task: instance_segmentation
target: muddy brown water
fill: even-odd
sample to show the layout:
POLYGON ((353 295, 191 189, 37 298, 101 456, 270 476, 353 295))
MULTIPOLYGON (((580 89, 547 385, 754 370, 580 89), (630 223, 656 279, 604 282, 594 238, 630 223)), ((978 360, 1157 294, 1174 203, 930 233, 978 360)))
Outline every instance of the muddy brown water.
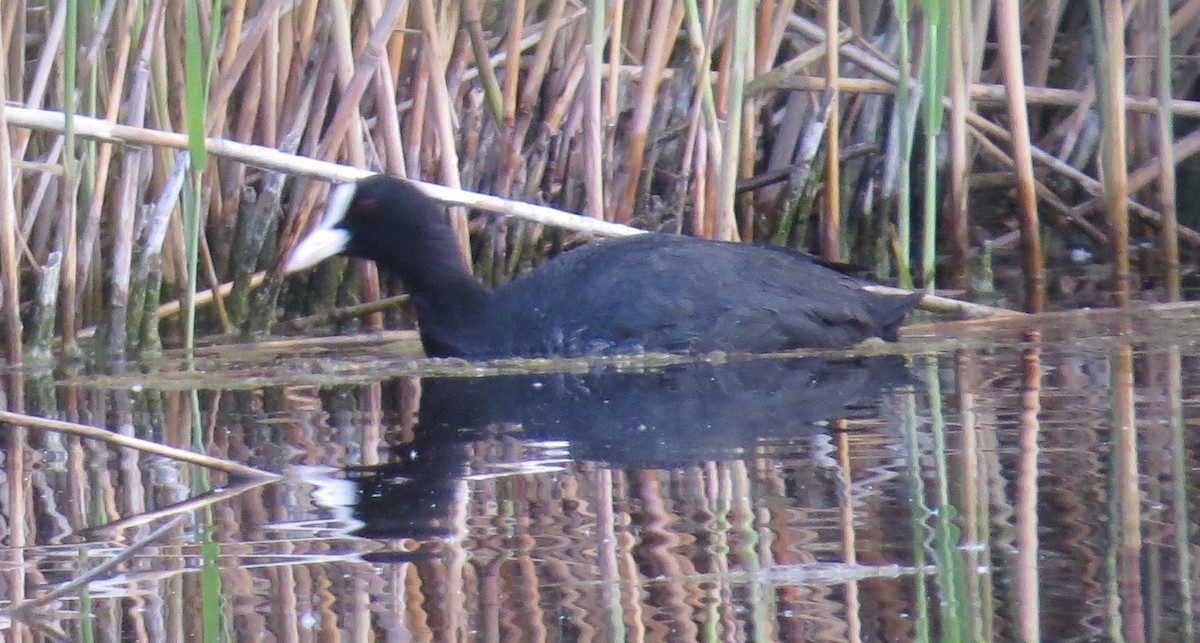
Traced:
POLYGON ((1025 320, 913 326, 899 346, 767 358, 650 356, 601 361, 419 362, 410 335, 206 348, 190 373, 174 358, 101 375, 20 373, 28 413, 97 425, 282 473, 280 481, 252 484, 158 457, 44 431, 6 431, 0 625, 38 640, 469 640, 473 641, 752 640, 1187 640, 1194 637, 1200 404, 1200 312, 1189 305, 1131 313, 1070 313, 1025 320))

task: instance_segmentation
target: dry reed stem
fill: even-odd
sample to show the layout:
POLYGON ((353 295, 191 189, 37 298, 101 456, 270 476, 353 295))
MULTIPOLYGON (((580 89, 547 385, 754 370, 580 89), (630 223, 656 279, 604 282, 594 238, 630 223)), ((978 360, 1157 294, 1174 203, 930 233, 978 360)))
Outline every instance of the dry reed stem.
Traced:
MULTIPOLYGON (((1093 92, 1058 88, 1026 87, 1026 95, 1029 106, 1047 106, 1068 107, 1091 104, 1094 99, 1093 92)), ((815 91, 823 91, 828 85, 824 77, 797 75, 775 76, 773 71, 749 83, 755 93, 788 89, 815 91)), ((839 79, 839 87, 843 92, 893 95, 895 91, 895 78, 873 79, 843 77, 839 79)), ((1001 106, 1007 103, 1004 86, 987 83, 971 83, 968 88, 968 98, 979 106, 1001 106)), ((1200 101, 1174 98, 1169 101, 1170 110, 1175 117, 1200 119, 1200 101)), ((1129 112, 1152 114, 1159 110, 1157 98, 1136 97, 1132 96, 1126 100, 1129 112)))
MULTIPOLYGON (((755 78, 771 69, 778 54, 786 32, 787 17, 793 13, 795 0, 781 0, 777 4, 763 3, 759 5, 762 21, 758 32, 758 46, 754 74, 755 78)), ((852 33, 864 33, 860 30, 852 28, 846 31, 852 33)), ((853 19, 858 16, 852 9, 849 13, 853 19)))
POLYGON ((949 0, 947 19, 949 23, 948 63, 949 71, 947 90, 950 95, 949 130, 949 194, 942 217, 948 231, 951 267, 945 284, 952 288, 961 289, 966 287, 968 270, 967 261, 969 250, 968 219, 968 186, 970 157, 968 149, 968 140, 966 116, 970 108, 967 97, 965 48, 966 24, 961 8, 966 0, 949 0))
POLYGON ((1034 177, 1023 67, 1021 58, 1020 15, 1017 0, 1000 0, 997 4, 996 18, 1000 53, 1008 99, 1008 111, 1014 167, 1017 175, 1018 204, 1021 232, 1024 287, 1024 307, 1027 312, 1039 312, 1044 308, 1045 289, 1034 177))
MULTIPOLYGON (((1103 194, 1104 187, 1101 182, 1037 147, 1031 149, 1034 159, 1075 182, 1091 194, 1103 194)), ((968 121, 974 128, 1003 142, 1007 142, 1010 136, 1008 131, 976 114, 968 114, 968 121)), ((1143 205, 1127 197, 1128 207, 1140 216, 1153 222, 1159 222, 1159 215, 1143 205)), ((1182 239, 1194 244, 1200 244, 1200 233, 1184 226, 1179 226, 1179 234, 1182 239)), ((1072 208, 1076 216, 1083 217, 1091 208, 1091 201, 1072 208)), ((1177 144, 1177 154, 1179 149, 1177 144)))
POLYGON ((583 77, 586 81, 583 97, 583 124, 584 188, 585 192, 584 213, 598 220, 605 220, 605 185, 603 169, 604 137, 605 125, 602 113, 602 93, 601 60, 603 52, 604 28, 604 13, 596 10, 595 1, 591 5, 588 26, 588 38, 583 50, 583 77))
POLYGON ((1026 80, 1029 87, 1044 87, 1047 82, 1051 66, 1055 38, 1064 6, 1063 0, 1043 0, 1041 19, 1030 21, 1028 30, 1029 40, 1023 56, 1026 72, 1026 80))
MULTIPOLYGON (((1095 243, 1100 246, 1106 246, 1109 242, 1106 234, 1086 219, 1075 209, 1062 202, 1054 192, 1041 181, 1035 181, 1035 188, 1039 197, 1056 211, 1069 220, 1088 236, 1095 243)), ((972 130, 972 134, 981 151, 990 156, 997 162, 1008 168, 1013 168, 1013 160, 1007 153, 980 132, 972 130)), ((1014 232, 1019 236, 1020 230, 1014 232)), ((993 246, 998 242, 993 241, 993 246)))
POLYGON ((129 448, 227 473, 231 475, 262 479, 278 479, 279 475, 239 463, 141 439, 115 432, 109 429, 0 410, 0 423, 35 429, 50 430, 77 436, 94 439, 116 446, 129 448))
POLYGON ((7 152, 10 148, 8 111, 5 94, 8 81, 5 65, 0 64, 0 318, 0 325, 4 330, 4 357, 8 364, 13 365, 22 363, 22 325, 20 313, 19 284, 20 273, 17 246, 17 209, 14 199, 12 157, 7 152))
POLYGON ((506 46, 507 57, 504 70, 503 101, 503 120, 511 126, 516 120, 518 84, 521 64, 520 55, 522 48, 521 43, 526 13, 526 0, 516 0, 508 5, 507 9, 510 15, 506 46))
MULTIPOLYGON (((58 56, 64 34, 67 9, 67 3, 63 2, 58 4, 38 57, 38 64, 34 71, 26 97, 23 103, 25 107, 36 108, 43 104, 49 83, 50 75, 55 63, 60 60, 58 56)), ((17 134, 12 153, 14 158, 24 158, 29 140, 29 133, 22 132, 17 134)))
POLYGON ((228 63, 222 62, 219 73, 210 92, 206 121, 208 135, 217 134, 217 128, 225 124, 225 110, 229 106, 234 89, 244 78, 245 70, 252 60, 272 25, 277 23, 284 0, 267 0, 246 28, 244 33, 239 32, 226 43, 226 47, 233 47, 224 51, 228 63))
MULTIPOLYGON (((498 81, 493 68, 488 62, 488 53, 486 40, 481 22, 482 11, 479 0, 464 0, 463 5, 464 17, 467 29, 467 34, 476 62, 475 68, 479 71, 479 79, 482 84, 488 113, 496 122, 511 122, 508 118, 507 98, 498 81)), ((512 58, 510 54, 510 62, 519 63, 519 59, 512 58)), ((508 85, 508 76, 505 80, 506 90, 508 85)), ((506 64, 506 69, 511 65, 506 64)))
POLYGON ((89 569, 85 573, 42 594, 37 597, 14 604, 0 612, 17 616, 21 618, 30 618, 36 610, 45 607, 66 596, 84 592, 91 581, 103 578, 116 571, 119 566, 136 556, 152 543, 163 537, 169 531, 177 527, 185 517, 181 515, 177 515, 149 533, 122 549, 120 553, 89 569))
POLYGON ((312 327, 344 322, 351 319, 362 317, 406 304, 409 300, 409 294, 403 294, 357 305, 334 309, 305 317, 288 320, 278 325, 293 331, 302 331, 312 327))
MULTIPOLYGON (((233 290, 234 282, 221 283, 218 287, 197 291, 194 300, 196 306, 201 306, 211 302, 216 298, 221 298, 226 296, 233 290)), ((156 312, 157 317, 162 318, 182 312, 182 301, 175 300, 158 306, 156 312)), ((253 288, 261 285, 265 281, 266 271, 260 271, 252 275, 249 281, 249 286, 253 288)))
POLYGON ((1120 0, 1103 0, 1103 22, 1106 48, 1102 64, 1104 88, 1102 110, 1106 117, 1102 160, 1103 158, 1104 193, 1110 231, 1110 248, 1113 255, 1112 273, 1114 293, 1118 306, 1125 307, 1130 303, 1128 178, 1126 140, 1124 10, 1120 0))
MULTIPOLYGON (((441 179, 450 188, 460 188, 459 160, 455 143, 453 116, 455 111, 446 82, 447 60, 439 30, 439 20, 435 13, 432 0, 418 0, 421 18, 421 27, 425 37, 423 51, 425 55, 424 59, 429 72, 427 81, 432 92, 430 98, 432 104, 428 106, 435 114, 436 136, 441 179)), ((459 244, 459 254, 468 270, 471 263, 468 231, 465 213, 456 208, 450 211, 450 220, 459 244)))
MULTIPOLYGON (((367 166, 367 154, 359 105, 369 77, 375 70, 374 57, 382 54, 384 42, 390 38, 391 29, 402 7, 393 0, 374 29, 360 58, 356 61, 353 46, 352 27, 348 8, 342 1, 330 4, 333 17, 332 34, 339 87, 344 97, 334 114, 328 130, 322 138, 317 154, 319 158, 333 159, 336 151, 344 146, 346 155, 353 166, 362 167, 367 166)), ((369 301, 378 299, 381 294, 377 270, 372 264, 360 264, 358 267, 363 297, 369 301)), ((368 328, 379 331, 382 327, 382 317, 372 316, 366 320, 368 328)), ((315 196, 315 185, 306 193, 310 198, 315 196)), ((310 212, 310 208, 304 206, 301 211, 310 212)))
MULTIPOLYGON (((1099 197, 1074 208, 1071 217, 1079 221, 1090 211, 1100 206, 1103 193, 1103 183, 1036 146, 1032 150, 1033 159, 1078 184, 1088 192, 1099 197)), ((1086 98, 1088 92, 1047 88, 1029 88, 1025 99, 1031 104, 1054 105, 1076 105, 1086 98)), ((843 90, 852 92, 890 94, 895 92, 894 83, 885 80, 853 79, 843 78, 839 80, 843 90)), ((1010 133, 1006 130, 976 113, 968 111, 967 123, 981 135, 985 133, 1004 142, 1010 142, 1010 133)), ((972 84, 970 98, 980 104, 994 104, 1000 101, 1003 86, 972 84)), ((1194 133, 1176 141, 1173 147, 1177 163, 1200 152, 1200 134, 1194 133)), ((1129 174, 1131 191, 1141 189, 1157 178, 1160 168, 1158 163, 1152 163, 1129 174)), ((779 81, 780 88, 786 87, 816 91, 824 89, 827 85, 823 78, 799 76, 779 81)), ((1171 112, 1177 116, 1200 118, 1200 101, 1171 99, 1171 112)), ((1160 215, 1130 198, 1129 206, 1137 215, 1156 223, 1160 221, 1160 215)), ((1131 111, 1154 111, 1155 103, 1150 99, 1131 98, 1127 104, 1131 111)), ((1179 225, 1178 234, 1181 239, 1193 244, 1200 244, 1200 232, 1179 225)), ((1038 187, 1039 194, 1044 200, 1049 191, 1038 187)))
MULTIPOLYGON (((1171 110, 1172 80, 1170 17, 1170 0, 1158 0, 1157 25, 1158 47, 1156 59, 1156 90, 1159 97, 1157 155, 1159 166, 1159 208, 1162 218, 1160 238, 1165 258, 1164 296, 1168 302, 1179 301, 1181 294, 1175 171, 1176 161, 1173 142, 1175 136, 1173 118, 1171 110)), ((1200 2, 1193 3, 1200 11, 1200 2)))
POLYGON ((654 9, 645 46, 644 73, 641 80, 626 140, 628 147, 625 157, 629 164, 622 170, 623 176, 618 196, 615 200, 615 222, 628 223, 632 218, 637 199, 648 135, 669 48, 681 24, 684 12, 681 4, 673 0, 654 0, 654 9))
MULTIPOLYGON (((109 276, 110 290, 109 352, 114 355, 122 355, 129 339, 127 324, 130 315, 129 306, 133 261, 134 231, 141 192, 142 162, 148 154, 144 151, 128 151, 118 181, 115 217, 110 229, 112 253, 109 276)), ((150 60, 154 45, 161 40, 166 10, 165 2, 157 0, 148 10, 141 34, 137 57, 133 65, 134 75, 126 106, 129 126, 140 127, 144 124, 147 110, 150 60)))
POLYGON ((85 532, 89 535, 105 535, 117 533, 183 514, 192 514, 198 510, 213 506, 241 495, 250 490, 274 483, 276 479, 270 478, 244 480, 199 495, 154 509, 144 509, 135 514, 116 519, 99 526, 90 528, 85 532))
POLYGON ((720 205, 715 212, 716 219, 712 237, 724 241, 738 241, 736 210, 736 186, 739 175, 743 135, 743 120, 746 114, 745 86, 748 73, 752 68, 747 61, 751 52, 750 43, 754 38, 753 28, 754 23, 750 15, 750 0, 736 0, 727 45, 724 49, 728 60, 725 86, 727 101, 725 110, 726 118, 723 146, 726 153, 718 158, 716 182, 720 205))
MULTIPOLYGON (((109 176, 114 150, 112 144, 102 144, 99 149, 92 198, 88 205, 82 240, 78 245, 80 261, 78 265, 77 286, 80 290, 74 294, 78 305, 84 295, 82 289, 87 287, 92 269, 92 261, 97 255, 96 246, 100 233, 104 202, 110 180, 109 176)), ((138 14, 132 6, 126 5, 123 9, 122 21, 119 25, 116 44, 117 60, 113 68, 109 83, 110 90, 105 111, 106 119, 112 121, 118 120, 121 104, 125 96, 124 89, 128 74, 128 63, 132 46, 132 37, 138 14)))
MULTIPOLYGON (((645 232, 636 228, 592 219, 549 207, 520 202, 429 183, 416 182, 434 198, 446 204, 468 207, 599 236, 624 236, 645 232)), ((209 154, 243 162, 263 168, 337 182, 348 182, 372 175, 371 171, 286 153, 276 149, 213 138, 205 140, 209 154)), ((186 135, 117 124, 99 119, 76 117, 76 129, 79 136, 111 143, 152 145, 182 150, 187 148, 186 135)), ((63 125, 63 115, 57 112, 9 107, 8 111, 9 123, 19 127, 61 132, 63 125)))
MULTIPOLYGON (((618 113, 619 95, 619 70, 622 58, 624 2, 613 2, 612 7, 612 15, 610 21, 608 72, 608 80, 604 106, 604 122, 611 135, 615 135, 615 126, 618 113)), ((613 141, 609 139, 605 149, 611 151, 613 141)), ((649 3, 640 3, 647 6, 649 3)))

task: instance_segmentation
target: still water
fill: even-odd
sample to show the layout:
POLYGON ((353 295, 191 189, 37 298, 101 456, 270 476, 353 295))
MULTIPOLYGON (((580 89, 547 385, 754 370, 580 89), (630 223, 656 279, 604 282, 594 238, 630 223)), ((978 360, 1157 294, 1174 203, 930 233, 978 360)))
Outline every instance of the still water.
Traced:
POLYGON ((29 640, 628 641, 1190 640, 1195 636, 1200 387, 1197 309, 1174 306, 1151 314, 1071 313, 1037 320, 912 327, 901 345, 852 354, 571 363, 477 365, 413 362, 404 343, 344 340, 275 345, 273 354, 241 347, 207 350, 197 375, 166 362, 113 375, 7 374, 24 389, 27 413, 113 429, 283 474, 277 482, 248 482, 169 459, 49 431, 6 427, 0 517, 4 540, 0 571, 0 626, 29 640))

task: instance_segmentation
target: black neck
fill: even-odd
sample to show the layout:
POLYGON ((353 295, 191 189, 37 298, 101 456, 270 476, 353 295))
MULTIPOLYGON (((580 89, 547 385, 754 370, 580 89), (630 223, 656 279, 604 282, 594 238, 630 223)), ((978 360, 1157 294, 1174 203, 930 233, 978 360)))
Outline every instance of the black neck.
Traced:
POLYGON ((489 339, 477 329, 488 327, 486 322, 493 299, 493 291, 464 270, 452 273, 441 273, 434 279, 408 281, 413 303, 417 312, 423 346, 430 357, 450 357, 477 354, 481 348, 472 346, 471 342, 489 339))

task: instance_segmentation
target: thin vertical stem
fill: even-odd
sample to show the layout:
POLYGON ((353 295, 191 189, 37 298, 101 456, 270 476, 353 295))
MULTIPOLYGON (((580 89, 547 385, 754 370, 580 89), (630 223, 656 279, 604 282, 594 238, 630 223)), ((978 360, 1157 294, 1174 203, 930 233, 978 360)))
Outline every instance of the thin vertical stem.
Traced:
POLYGON ((1103 119, 1102 160, 1104 195, 1110 230, 1110 248, 1113 256, 1112 270, 1113 292, 1116 305, 1126 307, 1130 301, 1129 278, 1128 172, 1126 153, 1126 131, 1124 9, 1120 0, 1104 0, 1102 12, 1093 19, 1099 22, 1101 42, 1097 50, 1100 57, 1097 68, 1102 74, 1097 86, 1101 90, 1101 112, 1103 119))
POLYGON ((952 288, 961 289, 966 287, 967 259, 969 244, 967 221, 968 173, 968 142, 966 119, 969 108, 964 51, 967 34, 967 25, 964 14, 964 5, 967 0, 948 0, 949 71, 948 88, 950 95, 949 154, 950 169, 949 182, 949 202, 943 216, 949 231, 951 263, 948 284, 952 288))
MULTIPOLYGON (((589 36, 586 51, 585 69, 586 87, 584 94, 584 160, 586 176, 584 182, 586 198, 584 211, 596 219, 604 218, 604 200, 602 159, 603 123, 601 116, 601 72, 605 35, 605 9, 603 0, 592 0, 589 4, 589 36)), ((616 93, 615 83, 610 90, 613 97, 616 93)), ((614 42, 613 50, 617 49, 614 42)))
MULTIPOLYGON (((624 2, 613 2, 610 23, 608 62, 608 74, 603 105, 604 106, 603 121, 605 127, 604 148, 603 152, 611 162, 616 134, 616 124, 619 106, 620 90, 620 66, 622 58, 624 11, 624 2)), ((607 177, 611 183, 611 173, 607 177)), ((592 0, 604 4, 601 0, 592 0)))
POLYGON ((75 294, 77 261, 78 175, 76 167, 76 148, 74 126, 77 93, 75 89, 76 80, 78 29, 78 0, 68 0, 67 7, 63 62, 63 93, 64 133, 63 170, 60 198, 60 207, 63 217, 59 227, 59 245, 62 255, 59 303, 60 307, 62 340, 64 348, 68 353, 76 351, 77 322, 75 294))
POLYGON ((22 358, 22 324, 20 316, 19 285, 19 258, 17 248, 17 212, 12 181, 12 159, 9 153, 10 147, 5 104, 6 99, 7 75, 6 65, 0 63, 0 276, 0 327, 4 328, 2 350, 9 365, 21 364, 22 358))
POLYGON ((894 190, 885 185, 885 194, 897 200, 897 247, 898 277, 901 287, 912 288, 913 283, 911 269, 911 176, 910 161, 914 136, 910 100, 911 46, 909 34, 909 0, 896 0, 898 39, 897 64, 898 68, 897 89, 893 112, 898 140, 893 157, 897 159, 892 167, 897 167, 894 190))
MULTIPOLYGON (((437 17, 432 0, 420 0, 419 5, 422 27, 425 34, 424 50, 429 70, 429 87, 431 94, 437 137, 442 180, 449 186, 455 188, 462 187, 459 172, 459 161, 454 133, 453 116, 453 107, 447 84, 447 58, 445 54, 437 17)), ((470 246, 465 213, 457 208, 451 210, 451 223, 459 244, 459 250, 465 266, 470 267, 470 246)))
POLYGON ((1003 68, 1012 140, 1012 153, 1017 182, 1025 287, 1025 309, 1029 312, 1040 312, 1044 305, 1044 279, 1040 243, 1035 188, 1032 167, 1032 156, 1021 53, 1019 7, 1016 0, 1002 0, 997 3, 995 13, 1000 55, 1003 68))
MULTIPOLYGON (((1022 357, 1021 406, 1015 506, 1014 513, 1016 545, 1015 580, 1017 599, 1016 613, 1021 639, 1025 641, 1040 641, 1039 560, 1038 514, 1039 446, 1042 381, 1041 376, 1043 366, 1040 349, 1035 346, 1024 351, 1022 357)), ((1036 334, 1028 338, 1037 343, 1036 334)))
MULTIPOLYGON (((673 0, 657 0, 654 4, 646 45, 639 90, 629 127, 626 155, 628 162, 624 169, 624 186, 616 203, 616 221, 626 223, 631 220, 638 193, 648 136, 653 114, 657 106, 658 94, 668 56, 683 18, 683 7, 673 0)), ((736 157, 732 161, 736 165, 736 157)))
POLYGON ((922 285, 926 292, 932 293, 936 285, 936 269, 937 213, 940 199, 937 186, 939 163, 937 138, 942 129, 942 122, 944 118, 944 99, 948 54, 944 43, 948 38, 943 16, 945 0, 931 0, 924 3, 923 21, 924 33, 922 69, 923 84, 922 109, 925 142, 924 183, 924 203, 922 245, 922 285))
POLYGON ((838 0, 826 0, 825 13, 826 74, 828 107, 826 129, 826 143, 825 210, 820 220, 820 253, 826 260, 835 262, 840 260, 840 185, 840 141, 839 133, 840 105, 839 80, 839 50, 840 46, 838 13, 839 9, 838 0))
MULTIPOLYGON (((503 85, 504 113, 504 122, 511 126, 515 122, 517 102, 518 85, 521 63, 521 42, 526 11, 525 0, 515 0, 507 4, 511 17, 507 39, 507 57, 505 61, 503 85)), ((480 65, 486 65, 488 61, 484 60, 480 65)))
POLYGON ((1157 58, 1158 124, 1158 142, 1160 210, 1162 218, 1161 239, 1165 263, 1165 300, 1177 302, 1180 298, 1180 270, 1177 228, 1177 215, 1173 113, 1171 107, 1171 101, 1173 96, 1171 54, 1170 0, 1158 0, 1158 54, 1157 58))
MULTIPOLYGON (((483 88, 488 112, 496 123, 506 122, 511 125, 516 101, 509 101, 510 78, 506 75, 503 90, 489 61, 489 54, 481 22, 482 9, 479 0, 464 0, 463 10, 468 36, 474 56, 480 82, 483 88)), ((513 95, 515 95, 517 74, 514 66, 510 64, 513 59, 510 55, 505 67, 506 74, 512 71, 511 84, 513 95)), ((519 24, 520 16, 514 16, 513 20, 519 24)))
POLYGON ((735 196, 739 155, 732 151, 740 149, 745 90, 747 53, 752 40, 754 23, 751 0, 736 0, 733 19, 728 84, 728 93, 726 127, 724 142, 725 153, 720 160, 721 165, 718 178, 718 188, 722 205, 718 208, 714 237, 720 240, 735 240, 737 236, 735 209, 735 196))

